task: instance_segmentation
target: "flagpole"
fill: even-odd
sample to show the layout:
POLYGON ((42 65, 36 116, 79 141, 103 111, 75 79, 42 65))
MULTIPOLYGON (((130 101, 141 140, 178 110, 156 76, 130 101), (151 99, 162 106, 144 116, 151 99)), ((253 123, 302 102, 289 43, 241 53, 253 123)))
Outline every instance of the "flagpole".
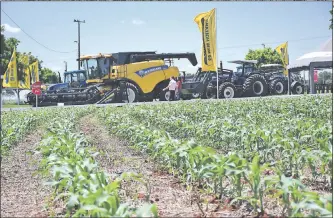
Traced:
POLYGON ((291 78, 290 72, 288 68, 288 66, 290 62, 289 63, 289 58, 288 47, 289 49, 288 44, 288 40, 287 42, 287 50, 288 62, 286 66, 285 66, 288 71, 288 95, 290 95, 290 81, 291 83, 290 79, 291 81, 290 76, 291 78))
MULTIPOLYGON (((216 37, 215 35, 216 39, 216 65, 217 81, 217 99, 219 99, 219 88, 218 83, 219 85, 218 81, 219 79, 218 66, 219 59, 218 58, 218 52, 217 37, 217 8, 215 8, 215 27, 216 37)), ((222 68, 221 70, 223 70, 222 68)))

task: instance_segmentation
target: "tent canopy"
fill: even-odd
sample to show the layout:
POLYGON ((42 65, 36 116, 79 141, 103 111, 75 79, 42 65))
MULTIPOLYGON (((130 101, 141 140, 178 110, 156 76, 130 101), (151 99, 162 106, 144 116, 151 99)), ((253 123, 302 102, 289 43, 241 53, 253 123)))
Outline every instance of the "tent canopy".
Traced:
POLYGON ((308 69, 312 66, 314 68, 325 68, 329 67, 331 68, 333 64, 332 59, 332 39, 328 39, 317 51, 308 53, 296 59, 292 64, 288 66, 289 70, 294 71, 304 70, 308 69))

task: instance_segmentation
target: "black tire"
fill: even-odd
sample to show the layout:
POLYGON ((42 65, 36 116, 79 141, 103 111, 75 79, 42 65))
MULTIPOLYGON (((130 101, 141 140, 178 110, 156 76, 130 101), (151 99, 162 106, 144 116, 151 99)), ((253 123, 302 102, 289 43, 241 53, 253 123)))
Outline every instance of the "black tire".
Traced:
POLYGON ((219 98, 234 98, 236 95, 236 88, 234 84, 230 82, 226 82, 222 83, 219 87, 219 98))
POLYGON ((287 84, 284 78, 277 78, 273 80, 270 83, 270 93, 275 95, 279 95, 286 94, 287 92, 287 84))
POLYGON ((261 96, 265 96, 268 92, 268 85, 265 79, 262 75, 256 74, 254 74, 247 78, 244 84, 243 85, 243 91, 244 95, 248 97, 261 96), (261 90, 258 90, 259 89, 261 90))
POLYGON ((209 83, 202 93, 201 96, 202 99, 217 99, 217 95, 216 86, 211 83, 209 83))
POLYGON ((169 101, 170 93, 169 95, 169 90, 164 90, 166 91, 161 90, 159 97, 159 101, 169 101))
POLYGON ((137 88, 134 84, 130 83, 126 83, 126 87, 123 99, 123 102, 127 103, 127 102, 131 103, 140 101, 139 100, 139 92, 137 88), (127 91, 128 93, 129 102, 127 99, 127 91))
POLYGON ((291 90, 292 94, 296 94, 301 95, 299 94, 304 94, 304 87, 301 83, 297 82, 294 84, 292 84, 291 90))

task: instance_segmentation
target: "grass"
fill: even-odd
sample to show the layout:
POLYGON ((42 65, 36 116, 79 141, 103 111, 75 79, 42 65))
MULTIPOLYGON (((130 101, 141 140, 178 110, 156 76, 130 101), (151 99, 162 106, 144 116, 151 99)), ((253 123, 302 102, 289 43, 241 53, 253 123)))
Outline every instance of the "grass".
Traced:
POLYGON ((4 104, 3 103, 2 108, 18 108, 31 107, 31 105, 23 104, 18 105, 16 104, 4 104))

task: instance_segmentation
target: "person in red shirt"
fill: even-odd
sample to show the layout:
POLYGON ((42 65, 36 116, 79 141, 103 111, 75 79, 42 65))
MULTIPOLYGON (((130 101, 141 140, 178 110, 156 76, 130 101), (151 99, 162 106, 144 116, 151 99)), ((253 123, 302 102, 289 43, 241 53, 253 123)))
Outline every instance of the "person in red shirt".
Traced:
POLYGON ((177 85, 176 83, 177 87, 177 99, 180 99, 182 84, 182 82, 180 77, 178 77, 177 80, 177 85))

